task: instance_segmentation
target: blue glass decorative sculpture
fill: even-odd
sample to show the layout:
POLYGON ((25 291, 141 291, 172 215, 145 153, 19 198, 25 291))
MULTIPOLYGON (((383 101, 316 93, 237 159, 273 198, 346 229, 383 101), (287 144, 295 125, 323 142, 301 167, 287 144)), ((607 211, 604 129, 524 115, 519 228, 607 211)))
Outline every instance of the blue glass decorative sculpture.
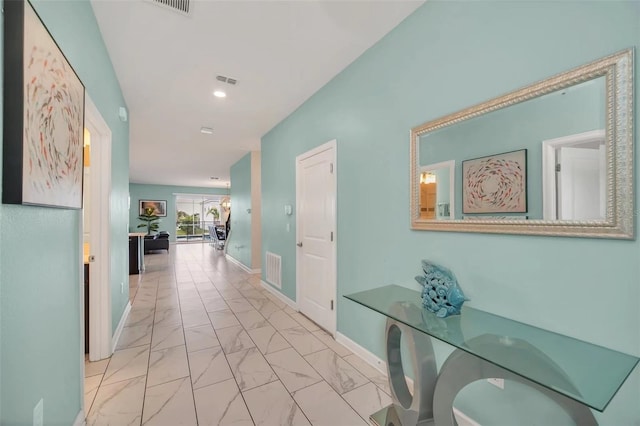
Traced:
POLYGON ((422 295, 421 293, 423 307, 436 314, 437 317, 443 318, 452 315, 458 315, 465 300, 467 300, 458 284, 457 280, 451 271, 446 268, 426 260, 422 260, 422 268, 425 275, 416 276, 415 280, 423 286, 422 295))

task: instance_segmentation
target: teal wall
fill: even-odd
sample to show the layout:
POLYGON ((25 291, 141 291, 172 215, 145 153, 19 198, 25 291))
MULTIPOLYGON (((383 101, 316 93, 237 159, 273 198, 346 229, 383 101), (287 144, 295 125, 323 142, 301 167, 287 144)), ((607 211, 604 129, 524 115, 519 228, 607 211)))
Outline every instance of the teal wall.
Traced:
MULTIPOLYGON (((81 409, 81 365, 83 361, 80 332, 80 266, 81 253, 79 229, 82 215, 79 211, 5 205, 0 205, 0 242, 1 298, 0 302, 1 332, 0 350, 2 374, 0 378, 1 400, 0 425, 32 424, 33 407, 44 398, 44 424, 71 425, 81 409)), ((33 5, 85 85, 87 93, 98 108, 112 132, 111 257, 112 301, 114 325, 120 320, 129 295, 120 293, 120 282, 128 280, 126 224, 128 220, 127 203, 128 185, 129 125, 118 120, 118 108, 126 105, 104 44, 89 1, 51 1, 37 0, 33 5)))
POLYGON ((251 214, 246 210, 251 208, 251 152, 243 157, 230 168, 231 178, 231 231, 230 238, 227 242, 227 254, 239 261, 248 268, 252 269, 252 253, 251 214))
MULTIPOLYGON (((138 219, 139 211, 139 200, 163 200, 167 201, 167 216, 160 219, 159 224, 159 230, 169 232, 171 241, 176 241, 176 224, 177 218, 176 211, 175 194, 200 194, 223 195, 227 194, 227 188, 221 188, 190 187, 178 186, 141 184, 129 183, 130 204, 129 215, 129 230, 132 232, 146 232, 146 229, 138 229, 136 225, 143 223, 138 219)), ((208 220, 213 220, 210 216, 208 220)))
MULTIPOLYGON (((413 231, 409 227, 409 130, 415 126, 637 44, 640 39, 640 9, 635 2, 447 2, 429 1, 262 138, 263 249, 283 256, 283 294, 295 299, 295 218, 282 215, 282 204, 295 204, 295 156, 330 140, 337 139, 338 175, 338 331, 383 358, 383 317, 344 299, 342 295, 393 283, 417 287, 412 278, 420 271, 420 259, 430 259, 453 269, 473 307, 629 353, 640 356, 640 327, 639 242, 592 239, 413 231), (292 231, 283 232, 289 220, 292 231)), ((482 425, 566 424, 566 418, 551 408, 532 410, 534 395, 517 393, 517 386, 500 394, 508 398, 504 412, 485 409, 491 391, 456 401, 464 411, 471 412, 482 425)), ((640 421, 640 369, 635 370, 603 414, 596 414, 603 425, 637 425, 640 421)))
POLYGON ((523 149, 527 149, 527 186, 528 210, 527 215, 529 219, 543 219, 542 190, 542 141, 605 128, 605 87, 604 76, 596 80, 581 84, 565 91, 564 96, 557 92, 462 122, 421 137, 419 146, 420 164, 425 165, 456 159, 455 219, 462 219, 462 161, 480 157, 523 149))

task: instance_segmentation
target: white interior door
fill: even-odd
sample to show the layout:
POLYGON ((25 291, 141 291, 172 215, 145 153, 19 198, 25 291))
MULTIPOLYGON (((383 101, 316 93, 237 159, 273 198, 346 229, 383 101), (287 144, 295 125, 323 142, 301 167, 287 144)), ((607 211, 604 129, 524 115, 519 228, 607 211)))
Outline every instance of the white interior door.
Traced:
POLYGON ((558 217, 562 220, 605 220, 605 195, 602 190, 605 184, 604 170, 601 166, 605 160, 604 145, 597 149, 570 147, 563 147, 558 150, 559 173, 558 182, 558 217))
POLYGON ((542 141, 542 175, 543 219, 548 220, 592 220, 606 219, 607 182, 606 169, 606 152, 605 133, 604 129, 585 132, 542 141), (579 149, 571 152, 570 149, 579 149))
POLYGON ((89 267, 89 360, 95 361, 109 357, 112 353, 111 284, 110 267, 111 263, 110 238, 111 230, 110 209, 111 179, 111 150, 112 136, 111 131, 96 107, 87 94, 85 102, 85 127, 91 135, 91 155, 90 178, 85 184, 89 186, 88 197, 84 202, 89 216, 88 225, 88 238, 91 260, 89 267))
POLYGON ((301 312, 334 335, 336 330, 336 155, 336 144, 334 140, 296 158, 297 229, 297 303, 301 312))

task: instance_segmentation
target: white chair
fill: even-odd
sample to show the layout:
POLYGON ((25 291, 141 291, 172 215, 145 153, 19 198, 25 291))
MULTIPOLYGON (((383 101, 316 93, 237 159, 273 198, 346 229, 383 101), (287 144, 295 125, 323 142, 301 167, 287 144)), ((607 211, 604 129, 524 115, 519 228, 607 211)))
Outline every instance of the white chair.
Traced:
POLYGON ((215 226, 209 226, 210 244, 214 246, 216 249, 220 250, 224 249, 225 245, 226 236, 223 231, 218 231, 215 226))

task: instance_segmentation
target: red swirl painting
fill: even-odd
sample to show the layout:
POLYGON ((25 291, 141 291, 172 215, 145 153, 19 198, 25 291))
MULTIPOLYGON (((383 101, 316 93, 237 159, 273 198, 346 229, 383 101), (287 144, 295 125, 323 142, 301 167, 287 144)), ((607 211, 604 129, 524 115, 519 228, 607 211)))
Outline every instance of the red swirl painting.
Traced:
POLYGON ((463 162, 463 213, 467 214, 480 213, 527 213, 526 178, 526 149, 517 151, 474 159, 463 162))
POLYGON ((30 7, 25 8, 25 40, 24 63, 24 136, 23 171, 24 175, 23 202, 36 204, 62 206, 79 208, 78 200, 82 200, 84 95, 84 89, 68 62, 30 7))
POLYGON ((84 85, 28 0, 4 1, 4 26, 3 55, 4 65, 3 151, 2 162, 3 168, 2 203, 72 209, 81 209, 83 193, 84 97, 84 85))

